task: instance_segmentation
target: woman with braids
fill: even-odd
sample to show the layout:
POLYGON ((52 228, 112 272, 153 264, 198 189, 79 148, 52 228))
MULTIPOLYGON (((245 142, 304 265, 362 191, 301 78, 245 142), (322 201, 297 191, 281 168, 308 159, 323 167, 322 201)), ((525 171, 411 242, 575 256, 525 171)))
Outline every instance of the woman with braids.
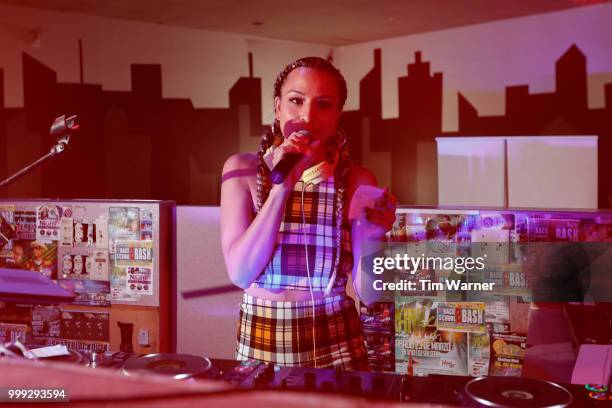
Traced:
POLYGON ((347 95, 346 83, 340 72, 329 61, 316 57, 301 58, 287 66, 278 76, 274 85, 275 121, 263 137, 259 153, 237 154, 229 158, 224 165, 221 195, 221 230, 222 246, 229 277, 233 283, 245 290, 240 310, 236 356, 238 360, 254 359, 290 366, 329 367, 338 365, 340 369, 367 370, 367 358, 361 326, 354 302, 345 292, 348 274, 352 274, 354 288, 358 296, 362 296, 358 264, 359 248, 363 240, 381 239, 395 219, 395 198, 388 193, 383 194, 361 219, 349 221, 347 215, 353 193, 359 185, 376 185, 376 179, 371 172, 351 162, 345 135, 337 126, 347 95), (301 158, 281 183, 273 184, 270 178, 271 169, 287 155, 301 153, 301 158))

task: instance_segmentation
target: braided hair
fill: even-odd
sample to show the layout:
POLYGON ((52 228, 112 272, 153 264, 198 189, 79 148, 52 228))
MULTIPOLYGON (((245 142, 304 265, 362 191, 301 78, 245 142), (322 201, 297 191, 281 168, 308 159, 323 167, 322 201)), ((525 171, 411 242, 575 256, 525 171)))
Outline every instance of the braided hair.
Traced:
MULTIPOLYGON (((326 159, 330 162, 334 160, 336 152, 340 153, 334 174, 338 196, 338 210, 341 214, 344 205, 345 193, 348 182, 348 171, 352 162, 350 156, 349 148, 344 132, 339 128, 335 135, 326 140, 326 159)), ((281 97, 281 89, 288 75, 296 68, 304 67, 323 71, 332 75, 337 81, 339 97, 338 109, 343 109, 347 96, 347 87, 345 79, 337 68, 327 60, 319 57, 306 57, 297 60, 286 66, 278 75, 274 83, 274 98, 281 97)), ((262 137, 258 154, 257 183, 257 212, 261 209, 269 194, 271 188, 270 171, 265 163, 263 158, 268 149, 273 145, 278 146, 282 143, 284 137, 281 131, 279 122, 276 118, 272 125, 268 128, 262 137)))

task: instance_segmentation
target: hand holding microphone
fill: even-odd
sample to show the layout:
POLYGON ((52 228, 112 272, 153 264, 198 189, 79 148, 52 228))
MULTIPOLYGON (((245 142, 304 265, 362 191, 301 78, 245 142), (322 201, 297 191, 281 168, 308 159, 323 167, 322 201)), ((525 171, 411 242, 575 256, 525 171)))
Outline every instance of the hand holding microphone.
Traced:
POLYGON ((274 156, 273 167, 271 175, 271 179, 274 184, 282 184, 290 173, 305 156, 311 152, 311 146, 313 142, 312 132, 303 128, 303 124, 289 122, 285 125, 284 134, 289 136, 285 138, 284 142, 276 149, 274 156))

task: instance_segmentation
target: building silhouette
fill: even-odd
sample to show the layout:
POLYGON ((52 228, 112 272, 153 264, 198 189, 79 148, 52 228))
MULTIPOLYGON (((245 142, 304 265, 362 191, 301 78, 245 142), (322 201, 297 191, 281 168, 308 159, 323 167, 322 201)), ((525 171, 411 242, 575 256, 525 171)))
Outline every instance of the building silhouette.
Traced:
POLYGON ((506 110, 504 115, 496 116, 479 116, 475 108, 463 95, 459 94, 459 131, 446 136, 459 135, 464 136, 521 135, 598 135, 598 208, 612 208, 612 133, 612 84, 605 84, 605 104, 603 108, 589 109, 587 99, 587 81, 586 58, 576 45, 572 45, 559 59, 556 64, 556 88, 554 92, 534 94, 530 94, 528 85, 506 87, 506 110))
POLYGON ((346 117, 344 125, 355 132, 352 137, 355 143, 361 144, 361 138, 365 135, 371 136, 371 151, 391 153, 392 190, 402 204, 436 204, 437 200, 422 200, 423 196, 432 197, 432 193, 422 194, 419 185, 430 185, 437 191, 437 169, 435 149, 435 136, 477 136, 598 135, 598 208, 612 208, 612 118, 612 84, 605 84, 605 108, 588 109, 586 56, 573 44, 556 62, 556 90, 550 93, 530 94, 528 85, 506 87, 506 110, 504 115, 494 116, 480 116, 475 107, 459 92, 459 130, 455 132, 441 132, 443 78, 441 73, 431 74, 429 63, 422 60, 421 52, 415 52, 415 62, 408 65, 408 75, 398 79, 399 118, 382 119, 380 97, 382 88, 380 50, 374 50, 374 66, 364 77, 360 84, 360 110, 346 117))
MULTIPOLYGON (((100 85, 59 83, 53 70, 24 53, 23 58, 24 108, 8 108, 4 107, 4 74, 0 69, 0 144, 0 178, 4 178, 46 153, 53 143, 48 134, 50 125, 55 117, 67 113, 78 113, 82 125, 79 134, 72 139, 69 153, 46 164, 0 192, 1 197, 144 199, 171 199, 180 204, 219 204, 222 164, 231 154, 253 148, 264 129, 261 114, 261 79, 253 76, 252 57, 249 53, 249 77, 240 77, 229 91, 229 108, 195 108, 188 98, 163 98, 161 66, 154 64, 136 64, 131 66, 132 91, 105 91, 100 85)), ((588 109, 586 56, 573 44, 556 63, 556 90, 550 93, 530 94, 528 85, 506 87, 506 112, 499 116, 481 116, 465 96, 459 94, 459 131, 442 133, 442 108, 443 74, 430 72, 430 64, 422 59, 421 51, 415 53, 415 61, 407 65, 407 74, 398 79, 399 118, 382 119, 381 49, 374 50, 373 67, 360 81, 359 110, 343 112, 341 124, 348 134, 354 160, 361 164, 371 153, 388 152, 390 159, 391 188, 402 204, 437 204, 437 174, 435 136, 549 135, 599 135, 599 208, 609 208, 612 192, 612 84, 605 84, 605 108, 588 109)))

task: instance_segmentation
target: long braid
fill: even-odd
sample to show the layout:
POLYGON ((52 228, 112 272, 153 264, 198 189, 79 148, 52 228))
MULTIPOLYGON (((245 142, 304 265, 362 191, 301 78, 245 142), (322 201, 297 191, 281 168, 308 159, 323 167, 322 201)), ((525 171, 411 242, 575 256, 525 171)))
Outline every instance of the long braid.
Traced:
POLYGON ((257 197, 256 210, 259 212, 268 196, 270 188, 270 182, 269 175, 270 171, 266 165, 263 159, 264 156, 271 144, 271 131, 268 130, 262 137, 258 154, 258 163, 256 180, 257 186, 257 197))
MULTIPOLYGON (((335 171, 334 176, 336 187, 337 201, 336 206, 337 212, 336 216, 337 238, 336 247, 337 249, 334 270, 338 275, 339 269, 338 271, 342 257, 342 249, 344 225, 345 218, 344 214, 346 207, 346 193, 348 186, 348 181, 350 172, 350 168, 352 164, 348 143, 344 140, 337 140, 338 152, 338 160, 335 171)), ((338 133, 338 138, 345 136, 340 133, 338 133)))
POLYGON ((256 209, 258 213, 269 195, 271 187, 270 176, 270 171, 263 158, 268 149, 273 145, 277 146, 282 143, 282 135, 278 129, 278 121, 276 121, 271 127, 267 129, 263 136, 260 144, 260 148, 258 152, 258 163, 256 183, 257 183, 257 204, 256 209))

